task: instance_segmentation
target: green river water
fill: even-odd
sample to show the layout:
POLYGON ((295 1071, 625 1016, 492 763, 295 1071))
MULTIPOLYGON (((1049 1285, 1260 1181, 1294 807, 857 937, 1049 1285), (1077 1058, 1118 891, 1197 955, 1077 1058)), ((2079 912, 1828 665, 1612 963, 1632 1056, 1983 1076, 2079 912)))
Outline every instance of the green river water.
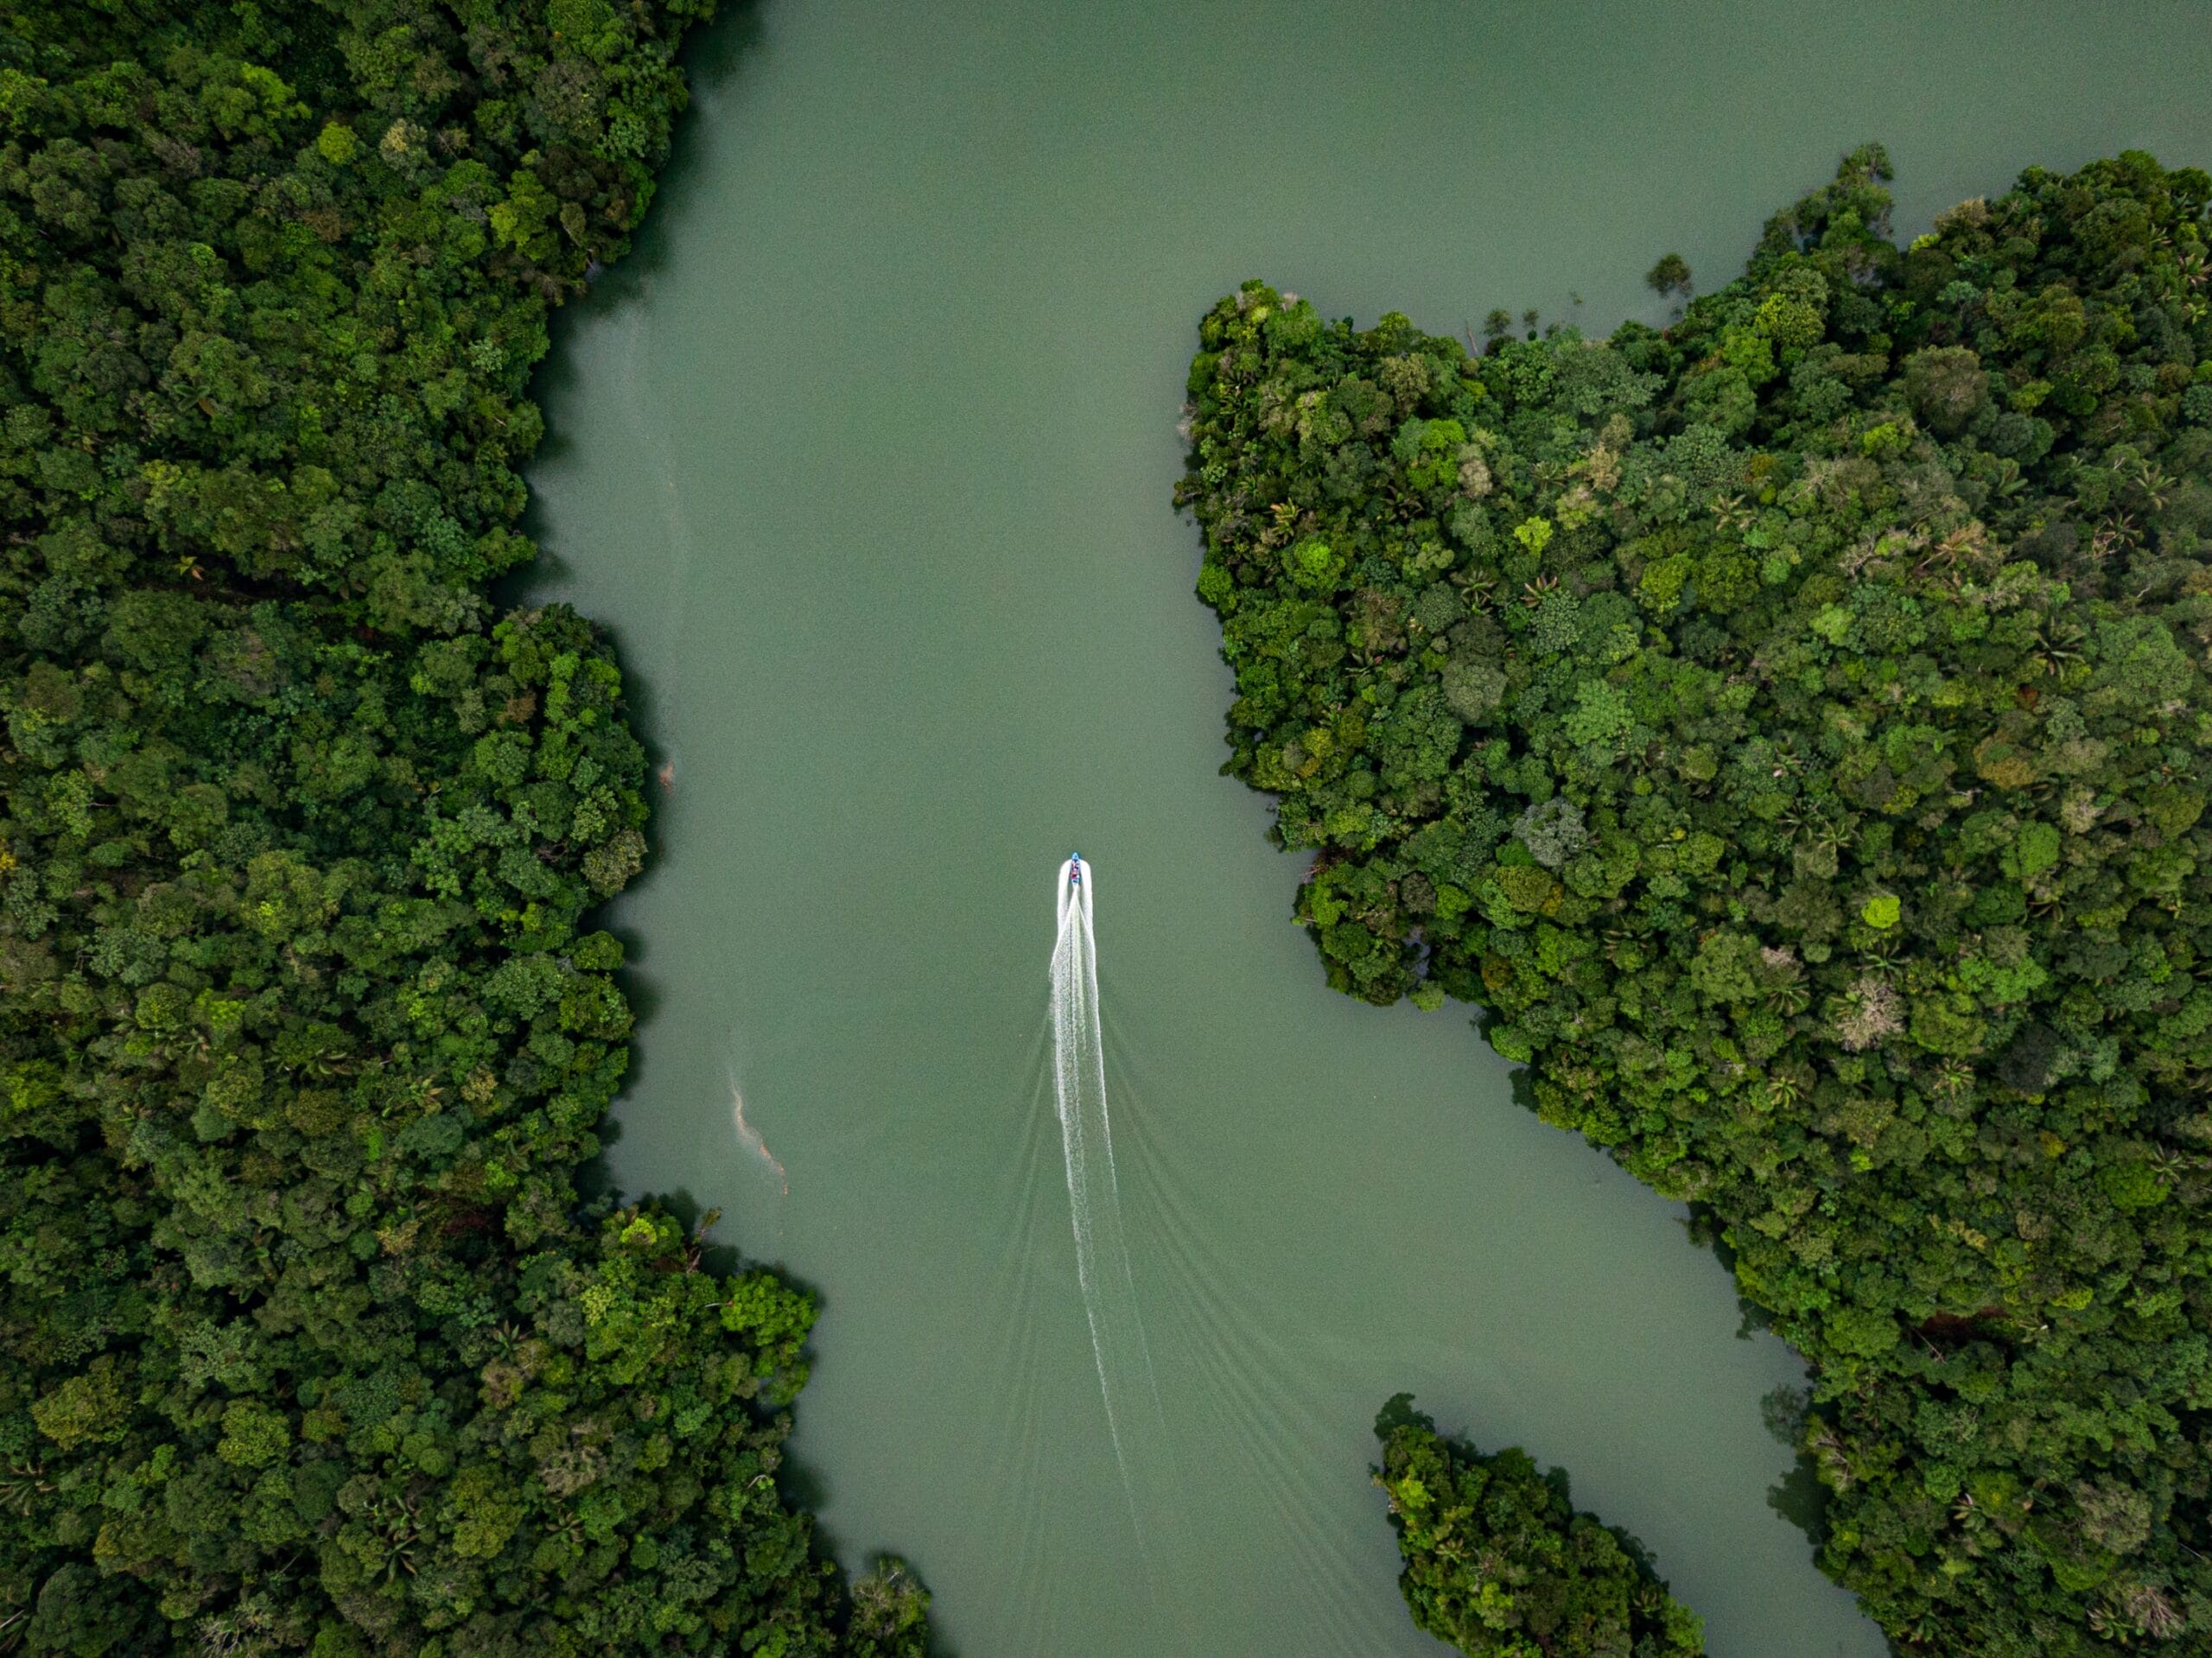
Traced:
POLYGON ((1763 219, 1871 136, 1896 156, 1902 228, 2034 162, 2065 167, 2129 144, 2212 162, 2212 32, 2196 5, 887 4, 785 0, 723 17, 693 54, 695 104, 642 249, 567 317, 542 386, 554 435, 532 470, 541 596, 566 598, 613 626, 657 765, 656 862, 617 911, 644 1022, 609 1162, 613 1179, 723 1209, 720 1235, 820 1292, 815 1378, 799 1403, 796 1486, 849 1566, 895 1547, 928 1579, 944 1644, 967 1655, 1435 1654, 1400 1605, 1369 1425, 1385 1396, 1406 1388, 1446 1426, 1572 1468, 1575 1500, 1641 1535, 1723 1658, 1873 1658, 1880 1636, 1815 1568, 1790 1452, 1762 1422, 1802 1372, 1779 1342, 1746 1331, 1726 1274, 1669 1205, 1515 1104, 1509 1072, 1456 1011, 1375 1010, 1330 994, 1288 909, 1301 865, 1267 846, 1265 802, 1217 774, 1228 681, 1192 586, 1196 534, 1170 510, 1182 383, 1202 308, 1255 275, 1365 321, 1392 308, 1438 331, 1531 304, 1597 329, 1654 309, 1639 273, 1672 247, 1712 286, 1734 272, 1763 219), (1053 871, 1071 847, 1091 861, 1119 1212, 1141 1350, 1114 1321, 1096 1359, 1077 1277, 1047 1051, 1053 871), (1148 1406, 1108 1436, 1099 1367, 1148 1406))

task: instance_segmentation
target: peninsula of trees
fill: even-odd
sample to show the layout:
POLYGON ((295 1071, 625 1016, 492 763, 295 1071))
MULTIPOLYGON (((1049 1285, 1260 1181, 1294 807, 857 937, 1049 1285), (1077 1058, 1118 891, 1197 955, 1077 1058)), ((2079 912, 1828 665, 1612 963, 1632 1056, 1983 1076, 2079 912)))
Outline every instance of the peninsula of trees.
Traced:
POLYGON ((564 608, 499 612, 487 584, 530 559, 518 469, 543 432, 524 387, 553 308, 629 245, 684 97, 675 49, 713 0, 332 0, 283 7, 122 1, 0 11, 0 1648, 47 1654, 312 1654, 314 1658, 550 1658, 591 1653, 919 1654, 924 1596, 893 1561, 847 1591, 777 1480, 812 1300, 766 1272, 715 1272, 702 1241, 657 1208, 580 1200, 575 1178, 626 1069, 632 1016, 613 978, 622 948, 583 918, 640 868, 643 762, 605 642, 564 608))
MULTIPOLYGON (((1279 840, 1313 857, 1296 905, 1335 987, 1373 1001, 1474 1002, 1498 1051, 1530 1066, 1536 1109, 1712 1219, 1745 1294, 1815 1367, 1802 1443, 1830 1492, 1822 1560, 1905 1651, 1990 1658, 2082 1658, 2120 1643, 2181 1652, 2212 1641, 2212 827, 2206 823, 2212 632, 2212 179, 2133 153, 1959 205, 1908 246, 1890 238, 1887 159, 1870 146, 1768 226, 1745 274, 1667 328, 1496 336, 1483 352, 1391 314, 1366 332, 1254 283, 1208 314, 1190 378, 1192 457, 1179 496, 1205 530, 1199 595, 1218 613, 1236 694, 1227 719, 1234 773, 1275 797, 1279 840)), ((1426 1559, 1408 1596, 1480 1596, 1484 1555, 1426 1559)))

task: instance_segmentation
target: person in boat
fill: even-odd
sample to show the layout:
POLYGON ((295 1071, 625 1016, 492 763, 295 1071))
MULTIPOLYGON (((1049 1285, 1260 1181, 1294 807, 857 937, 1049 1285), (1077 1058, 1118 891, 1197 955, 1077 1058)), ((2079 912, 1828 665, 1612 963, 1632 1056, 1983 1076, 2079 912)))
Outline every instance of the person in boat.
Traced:
POLYGON ((1079 854, 1071 854, 1070 861, 1071 866, 1070 879, 1071 885, 1080 885, 1083 870, 1082 862, 1079 854))

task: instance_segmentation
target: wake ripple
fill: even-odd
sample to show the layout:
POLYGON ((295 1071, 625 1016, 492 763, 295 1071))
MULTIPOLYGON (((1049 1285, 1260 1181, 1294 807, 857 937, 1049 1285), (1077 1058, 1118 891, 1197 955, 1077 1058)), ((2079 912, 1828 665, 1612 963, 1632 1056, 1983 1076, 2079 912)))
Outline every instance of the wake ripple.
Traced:
POLYGON ((1057 885, 1058 935, 1050 968, 1052 1077, 1071 1210, 1079 1283, 1116 1459, 1141 1547, 1145 1528, 1128 1439, 1139 1426, 1163 1426, 1155 1375, 1139 1308, 1123 1226, 1108 1104, 1093 926, 1095 871, 1071 858, 1060 867, 1057 885))

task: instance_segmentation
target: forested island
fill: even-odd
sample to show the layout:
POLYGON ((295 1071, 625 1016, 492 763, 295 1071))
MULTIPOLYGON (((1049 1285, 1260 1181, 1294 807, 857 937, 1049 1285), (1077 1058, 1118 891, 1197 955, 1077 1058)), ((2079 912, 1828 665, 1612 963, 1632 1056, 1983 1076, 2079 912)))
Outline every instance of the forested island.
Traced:
POLYGON ((1544 1473, 1517 1448, 1488 1456, 1446 1437, 1402 1394, 1389 1401, 1376 1423, 1384 1459, 1378 1474, 1406 1561, 1402 1588, 1415 1624, 1476 1658, 1700 1658, 1704 1651, 1701 1621, 1669 1593, 1636 1540, 1573 1508, 1563 1471, 1544 1473))
POLYGON ((718 1270, 707 1240, 658 1207, 580 1198, 576 1178, 626 1069, 632 1016, 613 980, 622 946, 582 918, 637 873, 645 850, 642 758, 604 639, 560 607, 499 612, 488 584, 530 560, 518 470, 543 432, 524 387, 556 307, 630 245, 685 93, 674 52, 714 0, 353 0, 285 7, 122 3, 0 10, 0 702, 9 735, 0 756, 0 1650, 420 1658, 597 1653, 919 1654, 925 1596, 895 1560, 847 1587, 778 1482, 813 1300, 767 1272, 718 1270))
MULTIPOLYGON (((1365 332, 1255 282, 1208 314, 1189 380, 1192 461, 1178 494, 1205 531, 1200 597, 1217 613, 1235 683, 1229 771, 1276 799, 1276 837, 1313 855, 1296 905, 1336 988, 1374 1002, 1475 1003, 1497 1051, 1529 1067, 1535 1109, 1704 1217, 1749 1301, 1812 1362, 1816 1383, 1800 1440, 1828 1492, 1821 1560, 1905 1652, 2056 1658, 2127 1646, 2200 1651, 2212 1637, 2212 829, 2205 823, 2212 632, 2212 178, 2133 153, 1955 206, 1907 246, 1891 239, 1888 159, 1871 146, 1768 226, 1745 275, 1660 331, 1630 323, 1603 341, 1492 317, 1487 343, 1427 334, 1395 313, 1365 332)), ((1481 1477, 1409 1427, 1386 1452, 1415 1614, 1471 1652, 1507 1650, 1454 1610, 1511 1593, 1510 1550, 1440 1547, 1427 1493, 1481 1477)), ((1653 270, 1655 287, 1688 290, 1678 258, 1653 270)))

